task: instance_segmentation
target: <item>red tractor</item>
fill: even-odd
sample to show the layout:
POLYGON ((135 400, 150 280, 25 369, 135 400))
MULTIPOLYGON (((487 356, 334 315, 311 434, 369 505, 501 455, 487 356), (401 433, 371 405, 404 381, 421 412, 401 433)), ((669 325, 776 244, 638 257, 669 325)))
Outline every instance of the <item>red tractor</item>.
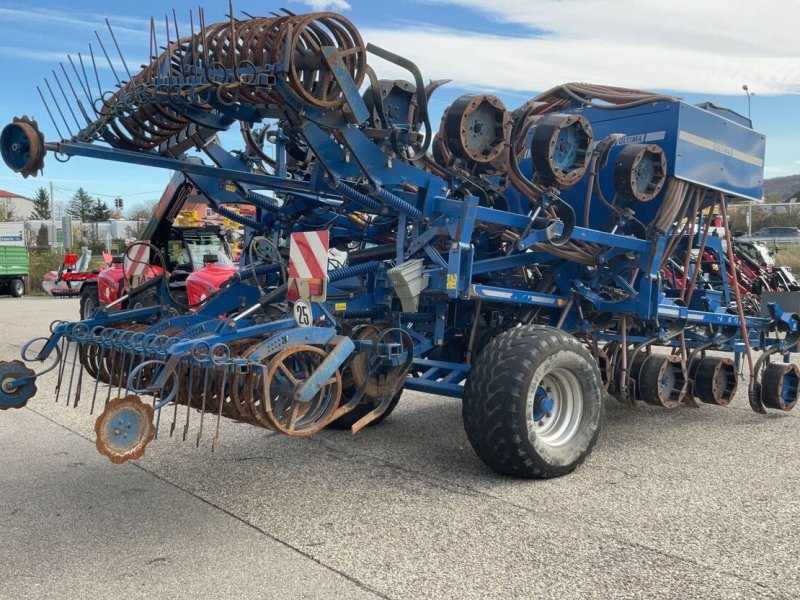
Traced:
MULTIPOLYGON (((79 297, 84 282, 96 280, 99 272, 98 270, 89 270, 89 264, 91 260, 91 251, 84 250, 80 259, 77 254, 66 254, 59 270, 49 271, 43 276, 42 287, 47 294, 62 298, 79 297)), ((105 265, 110 265, 112 259, 111 254, 103 253, 105 265)))
MULTIPOLYGON (((157 206, 139 241, 147 241, 156 252, 149 252, 150 259, 141 272, 137 285, 165 273, 172 297, 187 310, 218 290, 221 285, 237 272, 224 228, 218 225, 182 226, 173 224, 188 198, 198 201, 191 184, 178 172, 173 178, 157 206), (160 255, 164 262, 162 267, 160 255)), ((101 271, 93 278, 82 283, 80 294, 80 312, 82 320, 89 318, 99 306, 113 304, 124 297, 132 281, 123 256, 113 258, 111 266, 101 271)), ((150 287, 125 299, 116 306, 121 309, 149 306, 160 302, 157 289, 150 287)))

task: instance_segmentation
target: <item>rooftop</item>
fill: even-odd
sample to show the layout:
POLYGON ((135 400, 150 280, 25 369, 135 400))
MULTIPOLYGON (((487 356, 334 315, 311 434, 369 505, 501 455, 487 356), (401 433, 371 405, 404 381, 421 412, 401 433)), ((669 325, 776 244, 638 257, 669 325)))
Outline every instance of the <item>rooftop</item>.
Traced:
POLYGON ((0 198, 21 198, 26 200, 30 200, 30 199, 20 195, 0 189, 0 198))

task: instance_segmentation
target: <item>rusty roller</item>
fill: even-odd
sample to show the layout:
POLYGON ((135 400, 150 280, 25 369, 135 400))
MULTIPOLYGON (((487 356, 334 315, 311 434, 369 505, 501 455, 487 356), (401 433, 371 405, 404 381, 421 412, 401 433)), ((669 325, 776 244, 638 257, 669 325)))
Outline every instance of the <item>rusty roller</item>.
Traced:
POLYGON ((647 202, 655 198, 661 191, 667 179, 667 163, 665 154, 662 148, 654 144, 628 144, 618 155, 614 167, 614 184, 617 192, 621 197, 647 202))
POLYGON ((100 114, 104 122, 124 144, 130 147, 148 150, 157 147, 185 130, 191 121, 177 110, 159 102, 159 97, 166 99, 179 98, 196 110, 207 111, 210 107, 203 100, 205 94, 215 93, 222 102, 240 101, 256 104, 283 104, 283 99, 256 77, 258 70, 281 62, 286 55, 289 60, 285 77, 292 91, 305 103, 324 109, 338 109, 345 103, 345 97, 322 50, 324 46, 339 48, 335 58, 339 58, 358 87, 362 84, 366 71, 366 49, 358 30, 345 18, 334 13, 313 13, 305 15, 250 19, 212 24, 196 35, 184 37, 176 41, 112 96, 103 100, 100 114), (157 79, 183 75, 190 67, 204 70, 223 70, 229 77, 223 82, 210 81, 202 92, 191 92, 181 83, 152 85, 157 79))
POLYGON ((510 115, 500 99, 492 95, 463 95, 447 108, 443 116, 438 138, 445 150, 439 149, 438 160, 447 162, 450 157, 463 160, 469 169, 476 168, 482 171, 496 171, 502 164, 502 158, 509 132, 510 115))
POLYGON ((589 121, 581 115, 548 114, 536 121, 531 142, 531 157, 538 175, 545 184, 566 187, 573 185, 583 177, 588 165, 593 139, 593 132, 589 121))
POLYGON ((634 398, 650 405, 671 409, 677 408, 684 397, 687 390, 687 381, 684 375, 679 357, 662 354, 646 354, 638 353, 633 360, 630 371, 633 380, 634 398))
POLYGON ((725 406, 731 402, 738 386, 738 378, 733 360, 728 358, 706 357, 693 360, 689 366, 689 374, 693 384, 694 396, 706 404, 725 406))
POLYGON ((761 380, 761 399, 764 406, 775 410, 788 411, 792 409, 797 402, 800 391, 800 369, 796 364, 771 363, 766 367, 761 380))

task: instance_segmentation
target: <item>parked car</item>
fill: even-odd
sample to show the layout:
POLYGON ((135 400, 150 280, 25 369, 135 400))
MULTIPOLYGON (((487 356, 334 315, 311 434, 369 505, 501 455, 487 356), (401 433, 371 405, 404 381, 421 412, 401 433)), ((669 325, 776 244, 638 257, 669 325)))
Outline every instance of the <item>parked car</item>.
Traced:
POLYGON ((782 226, 764 228, 755 232, 748 236, 747 235, 737 238, 738 241, 755 241, 779 243, 800 243, 800 228, 782 226))

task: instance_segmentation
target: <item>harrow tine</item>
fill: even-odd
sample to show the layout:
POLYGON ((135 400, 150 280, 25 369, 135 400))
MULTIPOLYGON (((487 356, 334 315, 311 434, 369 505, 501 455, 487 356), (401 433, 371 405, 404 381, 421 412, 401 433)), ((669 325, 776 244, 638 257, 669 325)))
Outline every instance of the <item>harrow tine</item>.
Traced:
MULTIPOLYGON (((80 398, 81 391, 82 387, 82 382, 84 371, 85 369, 81 363, 79 370, 78 378, 76 386, 76 390, 75 395, 73 401, 73 408, 77 408, 80 398)), ((81 344, 76 345, 76 350, 80 351, 81 344)))
POLYGON ((101 349, 100 350, 98 361, 98 365, 91 405, 90 410, 90 414, 94 414, 93 413, 95 406, 99 385, 100 379, 100 375, 102 371, 104 358, 105 354, 105 346, 101 344, 97 346, 101 349))
POLYGON ((66 402, 66 406, 69 407, 69 404, 75 372, 76 364, 78 361, 77 357, 80 344, 76 342, 75 345, 75 350, 73 354, 73 358, 71 372, 69 381, 68 390, 66 395, 67 399, 66 402))
POLYGON ((219 395, 219 407, 217 417, 215 434, 212 439, 211 450, 212 454, 214 452, 219 438, 220 425, 222 413, 225 404, 228 369, 226 366, 223 370, 222 380, 219 395))
POLYGON ((59 366, 58 376, 57 379, 55 393, 55 402, 58 403, 64 374, 65 367, 67 359, 69 348, 70 343, 68 339, 64 338, 62 341, 62 355, 61 363, 59 366))
POLYGON ((91 125, 92 121, 89 115, 86 111, 82 101, 80 99, 65 68, 63 63, 58 63, 63 73, 65 79, 68 85, 72 92, 76 102, 76 106, 82 115, 87 125, 91 125))
POLYGON ((118 54, 128 76, 128 81, 132 80, 132 76, 121 50, 108 18, 106 18, 105 21, 110 35, 116 48, 118 54))
MULTIPOLYGON (((155 429, 154 439, 158 439, 159 430, 161 417, 161 411, 162 407, 156 408, 155 429)), ((155 407, 159 400, 160 393, 159 389, 153 392, 153 406, 155 407)))
POLYGON ((58 135, 63 139, 63 135, 60 130, 55 120, 48 104, 39 86, 36 87, 39 96, 43 104, 58 135))
POLYGON ((180 397, 181 389, 184 385, 180 377, 178 384, 177 382, 178 388, 175 398, 173 400, 173 415, 172 422, 170 426, 170 437, 172 437, 174 433, 176 427, 178 408, 178 400, 180 397))
POLYGON ((105 47, 97 31, 94 31, 95 36, 105 57, 109 67, 119 87, 122 87, 122 83, 119 78, 111 60, 105 47))
POLYGON ((63 96, 65 104, 69 112, 73 118, 76 124, 78 131, 80 131, 81 127, 80 123, 76 116, 68 97, 59 79, 55 70, 54 69, 50 71, 53 75, 57 86, 60 90, 63 96))
MULTIPOLYGON (((138 355, 134 350, 131 350, 130 355, 131 356, 130 360, 130 364, 126 374, 130 374, 134 368, 136 364, 136 359, 138 355)), ((125 395, 127 396, 130 392, 129 380, 128 376, 124 376, 124 381, 125 395)))
MULTIPOLYGON (((117 378, 117 396, 122 397, 123 379, 128 380, 125 376, 126 368, 125 370, 126 360, 128 353, 122 350, 120 352, 120 359, 119 374, 117 378)), ((129 367, 130 370, 130 364, 129 367)))
POLYGON ((114 384, 114 375, 115 371, 117 354, 112 347, 110 350, 110 359, 108 371, 109 379, 106 399, 105 404, 107 405, 110 400, 111 395, 114 384))
POLYGON ((205 369, 204 381, 203 386, 202 401, 200 413, 200 420, 199 429, 196 438, 196 447, 199 447, 203 431, 204 417, 206 410, 210 366, 205 369))
POLYGON ((189 381, 187 399, 187 403, 186 418, 182 436, 182 441, 186 441, 189 427, 191 413, 192 397, 194 389, 194 380, 195 362, 190 359, 189 381))
POLYGON ((49 81, 45 77, 44 82, 48 90, 56 108, 61 117, 64 124, 71 137, 74 135, 68 122, 57 100, 49 81))
POLYGON ((101 350, 100 357, 98 360, 98 365, 97 372, 94 377, 94 390, 92 393, 92 403, 88 410, 90 415, 94 414, 94 405, 97 398, 97 389, 100 384, 100 369, 99 365, 103 359, 102 351, 101 350))
POLYGON ((95 57, 93 50, 92 43, 88 44, 90 56, 95 77, 98 88, 98 100, 104 103, 104 92, 100 81, 99 74, 95 57))

